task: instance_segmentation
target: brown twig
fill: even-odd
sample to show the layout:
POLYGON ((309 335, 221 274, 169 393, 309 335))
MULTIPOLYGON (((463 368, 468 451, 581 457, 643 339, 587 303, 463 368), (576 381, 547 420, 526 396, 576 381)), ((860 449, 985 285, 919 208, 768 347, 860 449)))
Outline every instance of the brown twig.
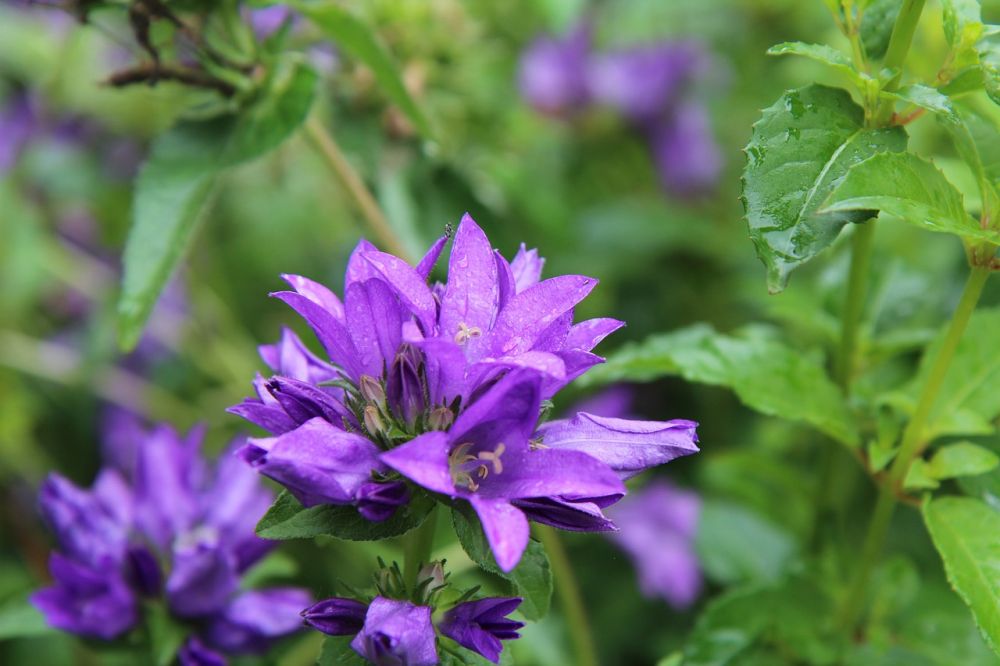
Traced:
POLYGON ((110 76, 106 83, 114 87, 125 87, 136 84, 145 83, 152 86, 161 81, 174 81, 188 85, 215 90, 226 97, 231 97, 236 91, 235 86, 199 70, 150 62, 116 72, 110 76))

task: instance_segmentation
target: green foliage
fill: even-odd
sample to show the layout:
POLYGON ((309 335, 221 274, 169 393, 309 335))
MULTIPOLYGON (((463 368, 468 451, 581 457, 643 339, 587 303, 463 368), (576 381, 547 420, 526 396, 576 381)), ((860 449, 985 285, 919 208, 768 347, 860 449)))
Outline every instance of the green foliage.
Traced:
POLYGON ((324 640, 320 654, 316 662, 316 666, 363 666, 369 663, 349 646, 354 636, 328 636, 324 640))
POLYGON ((173 618, 166 606, 161 603, 152 602, 146 604, 144 613, 148 629, 152 662, 156 666, 168 666, 174 662, 176 655, 188 633, 188 629, 173 618))
POLYGON ((887 50, 892 30, 899 12, 903 0, 869 0, 866 5, 860 28, 860 37, 866 54, 869 58, 876 59, 882 58, 887 50))
POLYGON ((528 620, 537 620, 545 616, 549 611, 553 587, 552 575, 547 555, 541 544, 533 540, 529 544, 517 566, 511 572, 503 572, 497 565, 478 519, 472 511, 463 507, 452 509, 452 522, 459 541, 466 554, 479 566, 491 573, 501 577, 508 581, 513 593, 524 598, 519 610, 528 620))
POLYGON ((822 44, 809 44, 801 42, 785 42, 772 47, 766 52, 770 55, 796 55, 808 58, 824 64, 836 71, 846 76, 857 85, 861 85, 862 79, 860 75, 849 58, 840 51, 828 45, 822 44))
POLYGON ((908 488, 937 488, 942 480, 967 476, 973 476, 987 473, 996 468, 1000 460, 992 451, 969 442, 961 442, 940 447, 929 461, 919 459, 915 460, 903 484, 908 488))
POLYGON ((43 616, 27 599, 16 599, 7 602, 0 606, 0 641, 26 637, 41 636, 56 631, 47 625, 43 616))
POLYGON ((795 552, 796 544, 792 537, 772 522, 736 503, 717 501, 705 501, 699 519, 698 535, 695 542, 701 564, 708 576, 718 583, 729 585, 737 583, 775 581, 785 572, 795 552))
POLYGON ((743 198, 751 239, 767 270, 768 289, 772 292, 782 291, 790 272, 830 245, 846 223, 861 223, 873 215, 866 209, 821 211, 820 207, 851 167, 878 153, 905 150, 906 134, 901 128, 867 129, 864 123, 864 112, 844 90, 817 85, 807 87, 786 92, 775 104, 764 110, 762 117, 754 126, 752 137, 746 149, 747 165, 743 174, 743 198))
POLYGON ((983 635, 994 650, 1000 649, 1000 531, 1000 514, 995 509, 976 499, 957 497, 944 497, 926 502, 923 509, 924 519, 935 546, 941 556, 949 582, 969 607, 983 635))
POLYGON ((395 512, 391 518, 381 522, 372 522, 362 517, 354 506, 322 505, 305 508, 287 491, 282 492, 258 523, 256 530, 260 537, 272 540, 282 540, 308 538, 325 535, 352 541, 378 540, 402 535, 421 525, 436 504, 425 495, 419 495, 395 512))
POLYGON ((612 383, 620 381, 648 381, 667 375, 678 375, 689 381, 730 388, 748 406, 764 414, 807 423, 850 447, 858 446, 857 425, 839 390, 828 377, 819 359, 799 352, 759 330, 749 329, 735 335, 722 335, 705 325, 697 325, 671 333, 653 336, 642 343, 630 345, 610 356, 607 363, 588 374, 582 383, 589 385, 612 383))
POLYGON ((124 273, 119 308, 119 341, 124 348, 131 349, 138 341, 150 312, 192 238, 205 209, 218 176, 228 167, 257 158, 278 146, 302 124, 312 104, 316 81, 316 74, 305 65, 278 66, 256 101, 237 113, 200 121, 184 120, 157 139, 136 183, 132 227, 124 252, 124 273))

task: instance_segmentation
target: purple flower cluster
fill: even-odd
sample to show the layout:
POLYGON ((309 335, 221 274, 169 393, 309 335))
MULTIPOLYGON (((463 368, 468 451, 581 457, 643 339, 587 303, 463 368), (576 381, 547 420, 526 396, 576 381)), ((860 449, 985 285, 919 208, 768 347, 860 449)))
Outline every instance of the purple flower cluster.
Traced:
POLYGON ((660 42, 598 53, 593 48, 591 27, 584 22, 563 38, 540 37, 522 55, 519 73, 519 86, 523 97, 539 111, 556 116, 572 115, 592 103, 614 109, 633 125, 648 141, 663 187, 675 195, 697 194, 714 186, 722 166, 721 154, 712 134, 706 108, 690 94, 693 84, 711 69, 710 57, 697 43, 690 41, 660 42))
POLYGON ((369 520, 385 519, 416 492, 425 491, 468 502, 477 513, 499 566, 507 572, 516 566, 529 540, 529 519, 569 530, 596 531, 615 528, 601 510, 625 496, 623 480, 639 471, 697 451, 695 425, 692 421, 642 422, 580 414, 571 419, 540 423, 544 402, 573 379, 604 360, 590 350, 623 323, 612 319, 592 319, 574 324, 573 308, 596 286, 596 280, 576 274, 540 279, 544 260, 523 246, 510 263, 496 251, 471 217, 465 215, 453 238, 446 283, 428 284, 428 278, 449 238, 441 237, 415 267, 362 241, 348 260, 343 301, 325 287, 300 276, 285 276, 293 291, 274 293, 307 321, 324 348, 328 361, 314 355, 288 330, 278 344, 261 348, 262 357, 276 375, 255 380, 256 394, 231 410, 274 435, 248 441, 241 454, 255 469, 284 485, 305 505, 352 504, 369 520))
POLYGON ((178 654, 182 665, 223 664, 225 654, 264 651, 273 640, 300 628, 299 611, 312 601, 309 593, 298 588, 240 589, 242 575, 268 552, 269 544, 254 535, 255 523, 273 498, 238 458, 227 454, 212 471, 199 453, 201 432, 182 437, 167 425, 145 430, 124 422, 131 439, 119 438, 112 450, 121 455, 103 469, 90 489, 82 489, 58 474, 49 475, 40 492, 41 511, 57 537, 59 551, 52 554, 49 567, 55 584, 34 594, 32 600, 51 626, 82 636, 106 640, 118 638, 141 623, 143 603, 163 603, 173 617, 196 628, 178 654))
MULTIPOLYGON (((322 601, 302 612, 306 623, 328 635, 355 635, 350 645, 356 652, 378 666, 396 664, 412 666, 430 666, 438 663, 435 624, 432 620, 433 609, 429 606, 378 596, 369 605, 352 599, 333 598, 322 601)), ((523 623, 507 618, 521 603, 521 598, 486 598, 458 603, 445 613, 437 624, 437 631, 464 647, 478 653, 494 663, 499 663, 503 640, 516 639, 523 623)))

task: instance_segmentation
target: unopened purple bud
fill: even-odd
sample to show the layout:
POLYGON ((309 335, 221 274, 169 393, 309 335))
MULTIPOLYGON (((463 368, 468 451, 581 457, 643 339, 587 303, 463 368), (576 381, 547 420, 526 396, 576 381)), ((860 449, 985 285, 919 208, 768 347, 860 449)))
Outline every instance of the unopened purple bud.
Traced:
POLYGON ((364 374, 360 376, 360 391, 363 398, 367 401, 380 406, 384 405, 386 397, 385 391, 380 382, 370 375, 364 374))
POLYGON ((367 483, 361 486, 357 494, 357 508, 360 514, 368 520, 374 522, 381 522, 391 517, 399 506, 406 504, 409 500, 409 492, 407 486, 400 481, 384 483, 367 483))
POLYGON ((445 431, 451 426, 455 418, 454 413, 449 409, 445 407, 438 407, 431 412, 428 419, 428 425, 433 430, 445 431))
POLYGON ((335 597, 321 601, 302 611, 302 616, 306 624, 328 635, 353 635, 358 633, 363 627, 368 605, 353 599, 335 597))

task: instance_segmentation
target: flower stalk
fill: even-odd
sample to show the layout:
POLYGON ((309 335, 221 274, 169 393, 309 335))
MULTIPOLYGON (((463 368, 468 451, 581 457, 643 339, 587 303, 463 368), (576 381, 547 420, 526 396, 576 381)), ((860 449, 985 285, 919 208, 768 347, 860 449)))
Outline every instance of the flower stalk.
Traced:
POLYGON ((403 571, 404 581, 408 591, 416 590, 418 574, 422 566, 430 561, 437 522, 437 507, 434 507, 421 525, 404 537, 404 564, 403 571))
POLYGON ((558 533, 548 526, 534 525, 534 532, 544 546, 554 573, 555 589, 569 625, 570 635, 576 657, 576 663, 582 666, 597 666, 599 662, 585 606, 580 589, 566 550, 558 533))

